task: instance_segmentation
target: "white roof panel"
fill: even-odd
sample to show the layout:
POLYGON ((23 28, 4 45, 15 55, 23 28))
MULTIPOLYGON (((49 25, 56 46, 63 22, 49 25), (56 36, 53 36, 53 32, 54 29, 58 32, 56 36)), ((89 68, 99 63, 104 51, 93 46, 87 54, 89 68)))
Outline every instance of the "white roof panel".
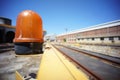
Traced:
POLYGON ((90 27, 77 30, 72 31, 58 35, 59 36, 70 34, 72 34, 82 32, 93 30, 104 28, 116 26, 120 25, 120 20, 116 20, 114 21, 105 23, 93 26, 90 26, 90 27))

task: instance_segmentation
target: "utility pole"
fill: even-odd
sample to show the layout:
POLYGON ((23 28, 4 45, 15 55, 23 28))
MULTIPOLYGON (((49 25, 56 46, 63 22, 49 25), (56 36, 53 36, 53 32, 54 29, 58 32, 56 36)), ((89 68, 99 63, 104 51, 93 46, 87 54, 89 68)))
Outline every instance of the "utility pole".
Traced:
POLYGON ((68 29, 66 27, 65 30, 67 34, 68 29))

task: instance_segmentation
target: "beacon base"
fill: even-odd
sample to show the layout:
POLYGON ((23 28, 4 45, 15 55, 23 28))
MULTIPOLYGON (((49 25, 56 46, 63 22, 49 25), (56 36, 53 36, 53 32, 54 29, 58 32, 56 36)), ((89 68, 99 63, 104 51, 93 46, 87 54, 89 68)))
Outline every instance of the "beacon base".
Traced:
POLYGON ((42 54, 43 53, 43 49, 41 48, 43 48, 42 44, 44 43, 32 42, 21 42, 19 43, 15 43, 15 53, 19 55, 32 54, 42 54))

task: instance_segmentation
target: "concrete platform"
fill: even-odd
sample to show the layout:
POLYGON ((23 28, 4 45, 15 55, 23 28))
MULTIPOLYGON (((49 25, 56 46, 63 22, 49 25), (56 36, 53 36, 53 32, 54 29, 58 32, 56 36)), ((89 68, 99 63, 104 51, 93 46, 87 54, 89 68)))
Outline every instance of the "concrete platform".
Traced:
POLYGON ((37 80, 89 80, 87 76, 88 75, 86 75, 81 71, 79 70, 70 62, 60 53, 54 48, 49 44, 47 44, 47 47, 42 57, 42 59, 38 73, 37 78, 37 80))

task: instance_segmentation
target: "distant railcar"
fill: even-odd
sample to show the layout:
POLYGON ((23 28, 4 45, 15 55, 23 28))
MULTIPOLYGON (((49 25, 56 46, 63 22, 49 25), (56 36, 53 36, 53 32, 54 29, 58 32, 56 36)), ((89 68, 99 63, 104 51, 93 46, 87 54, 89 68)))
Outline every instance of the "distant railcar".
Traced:
POLYGON ((12 20, 8 18, 2 17, 0 17, 0 43, 12 43, 13 42, 14 36, 15 26, 12 26, 12 20))

